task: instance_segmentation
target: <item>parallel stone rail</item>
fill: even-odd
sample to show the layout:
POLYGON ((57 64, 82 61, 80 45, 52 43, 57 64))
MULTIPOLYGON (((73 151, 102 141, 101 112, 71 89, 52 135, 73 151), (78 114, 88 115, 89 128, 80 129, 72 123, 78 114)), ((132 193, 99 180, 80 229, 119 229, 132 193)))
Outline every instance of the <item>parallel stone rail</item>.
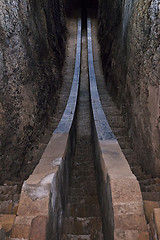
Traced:
POLYGON ((88 61, 90 84, 91 105, 93 117, 93 135, 96 159, 96 167, 99 190, 99 197, 101 206, 104 232, 104 239, 125 240, 146 240, 150 238, 147 230, 147 226, 144 214, 142 197, 138 181, 131 171, 127 161, 124 156, 118 143, 114 136, 103 111, 99 97, 96 80, 93 62, 91 31, 91 20, 89 17, 87 20, 88 48, 88 61))
POLYGON ((12 239, 42 240, 47 239, 58 239, 59 232, 61 227, 61 219, 68 193, 69 178, 71 166, 72 155, 74 150, 75 140, 76 109, 78 96, 80 73, 81 51, 81 20, 79 17, 78 21, 77 44, 76 55, 75 68, 72 86, 67 105, 61 120, 57 128, 54 132, 39 162, 31 176, 23 183, 18 211, 18 215, 15 220, 11 235, 12 239))

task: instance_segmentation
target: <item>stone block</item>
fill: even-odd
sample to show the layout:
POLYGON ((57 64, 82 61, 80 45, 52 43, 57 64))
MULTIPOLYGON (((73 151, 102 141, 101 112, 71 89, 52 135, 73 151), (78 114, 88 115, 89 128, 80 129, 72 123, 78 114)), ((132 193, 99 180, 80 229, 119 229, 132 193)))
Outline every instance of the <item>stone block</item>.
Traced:
POLYGON ((116 229, 114 232, 114 240, 126 240, 125 235, 125 231, 120 229, 116 229))
POLYGON ((15 203, 17 204, 14 204, 13 209, 13 214, 17 214, 18 209, 19 205, 19 203, 15 203))
POLYGON ((138 201, 140 202, 133 202, 123 203, 119 203, 114 205, 114 214, 117 215, 132 214, 143 215, 143 206, 142 202, 138 201))
POLYGON ((29 234, 31 225, 32 219, 36 217, 34 216, 17 216, 15 220, 11 235, 12 238, 22 238, 27 239, 29 238, 29 234))
POLYGON ((144 215, 127 214, 123 215, 116 216, 115 214, 114 219, 115 229, 121 229, 125 231, 128 230, 134 230, 143 231, 147 231, 147 227, 144 215))
POLYGON ((46 240, 46 231, 47 217, 43 216, 38 216, 32 220, 30 232, 29 236, 29 240, 46 240))
POLYGON ((141 194, 139 185, 137 180, 136 179, 128 178, 124 178, 119 179, 111 179, 110 182, 112 194, 112 198, 113 204, 121 203, 125 203, 134 202, 132 201, 138 202, 142 201, 142 196, 141 194))
POLYGON ((31 216, 36 215, 34 216, 41 215, 47 215, 48 213, 49 196, 41 199, 36 198, 38 199, 32 200, 32 199, 28 194, 23 191, 22 191, 20 200, 19 205, 18 211, 18 215, 22 215, 31 216))
POLYGON ((116 229, 114 233, 114 240, 149 240, 149 233, 147 231, 143 232, 135 230, 129 230, 125 231, 121 229, 116 229))
POLYGON ((36 217, 34 216, 17 216, 15 220, 14 225, 31 225, 32 219, 36 217))
POLYGON ((149 240, 149 232, 145 231, 147 232, 139 232, 138 240, 149 240))
POLYGON ((108 173, 111 179, 126 178, 131 178, 135 179, 135 177, 130 169, 129 165, 117 141, 117 140, 103 140, 100 141, 100 146, 102 153, 102 157, 104 162, 104 166, 105 164, 107 168, 107 173, 108 173))
POLYGON ((144 207, 145 215, 148 223, 150 220, 151 214, 153 213, 154 209, 154 208, 158 208, 159 207, 159 203, 156 201, 150 201, 144 200, 144 207))
POLYGON ((159 240, 160 238, 160 208, 155 208, 154 211, 154 217, 156 230, 157 234, 159 240))
POLYGON ((5 232, 7 232, 11 231, 13 225, 16 215, 6 214, 7 215, 3 214, 0 214, 0 222, 5 232))
POLYGON ((11 237, 11 238, 20 239, 27 239, 29 238, 30 226, 30 225, 29 225, 18 224, 14 225, 12 230, 11 237))
POLYGON ((152 240, 156 240, 160 239, 160 208, 155 208, 152 214, 151 215, 149 226, 150 226, 150 235, 151 233, 152 240))

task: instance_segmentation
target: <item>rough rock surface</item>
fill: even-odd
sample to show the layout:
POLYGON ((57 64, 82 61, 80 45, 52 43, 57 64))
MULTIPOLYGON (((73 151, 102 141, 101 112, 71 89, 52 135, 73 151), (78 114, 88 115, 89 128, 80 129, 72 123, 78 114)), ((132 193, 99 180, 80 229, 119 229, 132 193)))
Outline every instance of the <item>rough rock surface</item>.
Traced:
POLYGON ((63 0, 22 0, 24 1, 1 0, 0 3, 0 137, 0 153, 1 157, 0 162, 0 181, 22 178, 28 178, 28 173, 25 173, 25 169, 20 173, 23 163, 27 164, 27 161, 32 161, 31 151, 35 142, 38 141, 39 137, 43 132, 48 123, 50 115, 54 112, 57 100, 58 92, 62 82, 61 73, 65 51, 66 28, 65 23, 63 0))
POLYGON ((138 155, 139 160, 144 170, 153 174, 156 175, 160 174, 160 112, 159 108, 160 104, 160 85, 159 81, 160 71, 160 47, 159 43, 160 35, 160 0, 143 1, 125 0, 121 1, 115 0, 114 1, 108 0, 109 1, 99 0, 99 39, 101 47, 101 54, 103 63, 103 67, 106 79, 107 85, 123 112, 128 123, 127 128, 131 137, 132 137, 134 147, 138 155))

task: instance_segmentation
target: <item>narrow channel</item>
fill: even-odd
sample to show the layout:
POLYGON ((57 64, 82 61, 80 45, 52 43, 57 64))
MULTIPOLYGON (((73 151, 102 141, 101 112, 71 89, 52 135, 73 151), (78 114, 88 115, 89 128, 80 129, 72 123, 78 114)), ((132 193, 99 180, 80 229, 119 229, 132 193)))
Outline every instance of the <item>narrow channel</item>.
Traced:
POLYGON ((87 53, 87 33, 86 14, 84 11, 82 14, 82 44, 81 67, 81 71, 80 84, 78 104, 77 119, 77 129, 76 127, 77 134, 75 154, 73 160, 69 190, 68 204, 67 204, 63 219, 62 238, 64 240, 70 239, 79 240, 103 240, 102 227, 102 223, 96 183, 94 164, 94 150, 92 145, 91 126, 91 112, 90 107, 89 84, 88 72, 87 53))

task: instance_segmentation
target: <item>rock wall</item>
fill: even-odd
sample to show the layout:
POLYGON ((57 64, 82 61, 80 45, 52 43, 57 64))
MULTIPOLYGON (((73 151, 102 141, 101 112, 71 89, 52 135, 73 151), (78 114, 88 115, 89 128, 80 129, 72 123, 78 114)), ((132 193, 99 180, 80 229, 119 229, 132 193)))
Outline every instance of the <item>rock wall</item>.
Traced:
POLYGON ((45 128, 48 124, 49 118, 55 109, 57 98, 57 91, 61 85, 61 73, 65 51, 66 30, 64 13, 63 0, 24 0, 20 1, 16 0, 1 0, 0 3, 0 137, 0 148, 1 157, 0 161, 1 181, 7 179, 20 177, 20 170, 24 161, 30 161, 24 157, 32 148, 33 143, 38 140, 39 136, 43 133, 45 128))
POLYGON ((147 1, 143 0, 121 0, 123 1, 115 0, 114 1, 108 0, 99 0, 99 15, 98 19, 99 23, 99 39, 101 47, 101 53, 104 71, 108 88, 111 93, 124 114, 127 123, 126 127, 131 137, 140 162, 141 162, 143 169, 155 175, 160 174, 160 90, 160 80, 159 82, 160 73, 160 0, 154 0, 147 1))

